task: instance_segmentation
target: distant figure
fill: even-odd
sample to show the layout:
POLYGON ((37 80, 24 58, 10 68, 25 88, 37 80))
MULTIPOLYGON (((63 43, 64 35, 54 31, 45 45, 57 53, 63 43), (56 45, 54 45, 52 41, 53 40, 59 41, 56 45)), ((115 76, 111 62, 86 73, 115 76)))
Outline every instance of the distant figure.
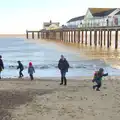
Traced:
POLYGON ((2 56, 0 54, 0 80, 1 78, 1 72, 4 68, 4 65, 2 60, 2 56))
POLYGON ((58 67, 60 69, 61 75, 61 81, 60 85, 62 85, 64 81, 64 86, 65 85, 67 85, 66 72, 68 72, 69 64, 66 59, 65 59, 63 55, 61 55, 61 59, 59 60, 58 67))
POLYGON ((35 73, 35 70, 32 64, 32 62, 30 62, 29 65, 28 69, 28 73, 30 77, 31 80, 34 80, 33 73, 35 73))
POLYGON ((23 77, 23 73, 22 72, 24 69, 23 65, 20 60, 19 62, 18 60, 18 65, 17 69, 20 69, 19 74, 19 78, 23 77))
POLYGON ((104 69, 102 68, 100 68, 98 72, 97 70, 94 75, 94 77, 92 81, 92 82, 96 82, 97 84, 98 85, 94 85, 93 88, 93 89, 97 88, 96 91, 100 91, 99 87, 100 88, 101 87, 102 77, 104 76, 108 76, 108 73, 104 74, 104 69))
POLYGON ((106 23, 107 21, 107 27, 109 24, 109 20, 107 18, 106 23))

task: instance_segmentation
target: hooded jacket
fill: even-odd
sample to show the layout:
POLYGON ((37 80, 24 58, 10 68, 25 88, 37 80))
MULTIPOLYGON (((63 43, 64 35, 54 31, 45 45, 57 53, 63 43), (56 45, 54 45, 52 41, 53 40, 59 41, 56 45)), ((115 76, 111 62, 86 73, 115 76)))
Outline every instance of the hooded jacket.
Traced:
POLYGON ((108 73, 104 74, 105 73, 101 73, 98 71, 97 70, 94 74, 93 82, 97 82, 98 83, 102 81, 102 77, 108 76, 108 73))
POLYGON ((19 61, 17 69, 24 70, 23 64, 20 62, 19 61))
POLYGON ((35 70, 32 64, 32 62, 30 62, 29 65, 28 69, 28 73, 31 74, 35 73, 35 70))
POLYGON ((63 70, 68 71, 69 65, 68 61, 66 59, 62 60, 64 59, 60 59, 58 64, 58 68, 62 71, 63 70))
POLYGON ((4 65, 2 59, 0 59, 0 70, 1 72, 3 68, 4 70, 4 65))

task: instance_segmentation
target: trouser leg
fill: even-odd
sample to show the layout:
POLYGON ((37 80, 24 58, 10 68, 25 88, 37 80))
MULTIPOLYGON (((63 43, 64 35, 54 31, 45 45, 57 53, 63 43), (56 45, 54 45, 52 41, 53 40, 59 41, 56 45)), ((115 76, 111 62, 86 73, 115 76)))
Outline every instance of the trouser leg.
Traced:
POLYGON ((64 85, 67 85, 67 80, 65 76, 64 79, 64 85))
POLYGON ((93 88, 94 89, 99 85, 94 85, 93 88))
POLYGON ((101 83, 100 81, 97 85, 97 89, 95 90, 99 91, 100 86, 101 88, 101 83))
POLYGON ((33 78, 33 74, 30 74, 30 75, 31 80, 35 79, 33 78))
POLYGON ((63 77, 61 77, 61 83, 60 83, 62 86, 63 82, 63 77))
POLYGON ((0 80, 1 78, 1 70, 0 72, 0 80))
POLYGON ((64 85, 67 85, 66 73, 66 71, 63 71, 63 77, 64 85))
POLYGON ((22 71, 21 69, 21 77, 23 77, 23 72, 22 74, 23 69, 22 71))
POLYGON ((61 81, 60 85, 64 84, 63 83, 63 71, 61 71, 61 81))
POLYGON ((19 73, 19 77, 23 77, 23 73, 21 72, 24 70, 20 70, 19 73))
POLYGON ((21 69, 19 72, 19 79, 21 76, 21 69))

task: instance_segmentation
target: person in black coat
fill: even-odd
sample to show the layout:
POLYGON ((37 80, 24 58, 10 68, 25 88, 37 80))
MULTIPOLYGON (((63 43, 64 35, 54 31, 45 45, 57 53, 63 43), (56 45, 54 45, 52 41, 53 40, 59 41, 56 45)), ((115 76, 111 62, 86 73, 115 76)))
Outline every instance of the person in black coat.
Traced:
POLYGON ((62 85, 64 81, 64 86, 65 85, 67 85, 66 72, 68 72, 69 64, 67 60, 65 59, 63 55, 61 55, 61 59, 59 60, 58 67, 60 69, 61 75, 61 81, 60 85, 62 85))
POLYGON ((19 62, 18 60, 18 65, 17 69, 20 69, 19 74, 19 78, 23 77, 23 73, 22 72, 24 69, 23 65, 20 60, 19 62))
POLYGON ((4 65, 2 60, 2 56, 0 54, 0 80, 1 78, 1 72, 4 68, 4 65))

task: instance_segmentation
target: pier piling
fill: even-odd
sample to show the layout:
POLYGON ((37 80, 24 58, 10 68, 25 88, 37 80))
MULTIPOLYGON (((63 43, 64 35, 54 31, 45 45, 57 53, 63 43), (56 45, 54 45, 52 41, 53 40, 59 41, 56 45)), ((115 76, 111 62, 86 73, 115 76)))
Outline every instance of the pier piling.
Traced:
POLYGON ((109 34, 110 33, 108 29, 107 32, 107 47, 109 48, 110 45, 109 34))
POLYGON ((34 39, 34 32, 32 32, 32 39, 34 39))
POLYGON ((111 37, 112 33, 111 35, 112 31, 110 29, 109 33, 110 37, 109 40, 110 38, 110 47, 111 45, 111 39, 112 35, 111 37))
POLYGON ((92 31, 90 29, 90 47, 92 44, 92 31))
POLYGON ((85 45, 87 45, 87 29, 85 32, 85 45))
POLYGON ((106 44, 106 30, 104 30, 104 47, 106 44))
POLYGON ((100 44, 102 48, 102 42, 103 38, 102 40, 103 36, 103 31, 101 29, 101 33, 100 31, 101 35, 100 39, 101 37, 100 44))
POLYGON ((72 43, 76 43, 76 31, 74 31, 74 41, 73 39, 74 42, 72 43))
POLYGON ((84 31, 82 31, 82 45, 83 43, 84 35, 84 31))
POLYGON ((116 30, 115 33, 115 49, 119 48, 118 47, 118 30, 116 30))

